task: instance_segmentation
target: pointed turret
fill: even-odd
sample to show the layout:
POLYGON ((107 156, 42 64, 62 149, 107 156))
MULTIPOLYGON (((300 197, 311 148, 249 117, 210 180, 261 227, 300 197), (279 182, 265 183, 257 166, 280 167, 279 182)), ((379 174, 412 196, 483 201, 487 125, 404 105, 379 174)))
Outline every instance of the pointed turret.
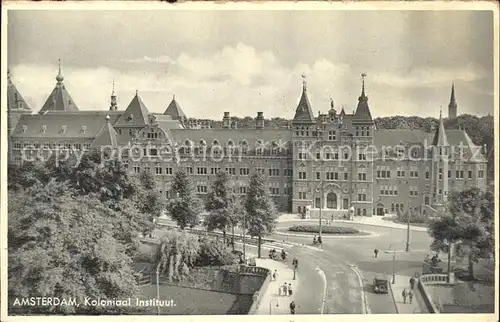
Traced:
POLYGON ((31 112, 31 109, 26 102, 13 83, 11 79, 10 69, 7 72, 8 81, 7 96, 7 107, 8 111, 31 112))
POLYGON ((65 88, 63 82, 64 78, 62 74, 61 67, 61 63, 59 59, 59 71, 56 77, 57 82, 55 87, 42 107, 38 113, 44 113, 50 111, 69 111, 74 112, 79 110, 77 106, 65 88))
POLYGON ((433 139, 433 145, 435 146, 442 147, 449 146, 448 141, 444 127, 442 116, 442 111, 440 111, 439 123, 433 139))
POLYGON ((454 84, 453 82, 452 85, 450 100, 448 107, 448 118, 452 119, 457 117, 457 105, 455 97, 455 93, 454 84))
POLYGON ((136 94, 129 104, 125 111, 119 118, 114 125, 142 125, 149 124, 149 112, 142 100, 139 96, 136 90, 136 94))
POLYGON ((295 123, 315 123, 315 119, 312 110, 307 94, 307 83, 306 85, 305 75, 302 75, 303 81, 303 88, 302 95, 298 104, 293 121, 295 123))
POLYGON ((109 147, 116 148, 118 147, 117 134, 110 122, 110 117, 108 114, 106 117, 106 122, 101 128, 98 133, 96 137, 91 144, 90 148, 92 149, 104 147, 104 146, 109 147))
POLYGON ((364 73, 360 76, 362 76, 362 91, 360 96, 358 99, 358 103, 357 108, 354 114, 354 120, 372 121, 372 118, 369 106, 368 105, 368 98, 365 94, 365 80, 366 74, 364 73))
POLYGON ((117 98, 115 92, 115 83, 113 78, 113 80, 112 91, 110 103, 110 111, 116 111, 118 106, 117 102, 117 98))
POLYGON ((173 120, 178 120, 183 122, 183 121, 187 120, 187 117, 180 107, 176 99, 174 94, 172 100, 163 114, 171 116, 173 120))

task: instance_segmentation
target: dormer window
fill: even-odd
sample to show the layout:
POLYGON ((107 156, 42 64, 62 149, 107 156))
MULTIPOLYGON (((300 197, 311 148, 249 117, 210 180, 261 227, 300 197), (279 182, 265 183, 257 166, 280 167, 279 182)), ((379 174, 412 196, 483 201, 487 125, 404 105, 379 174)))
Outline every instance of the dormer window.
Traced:
POLYGON ((45 133, 46 132, 47 126, 46 125, 42 125, 41 129, 41 133, 45 133))
POLYGON ((128 116, 127 119, 128 122, 132 122, 133 120, 133 115, 132 114, 128 116))
POLYGON ((84 134, 86 132, 87 128, 84 124, 82 127, 81 125, 81 128, 80 133, 84 134))
POLYGON ((66 125, 62 125, 60 129, 60 133, 63 133, 64 134, 66 130, 66 125))

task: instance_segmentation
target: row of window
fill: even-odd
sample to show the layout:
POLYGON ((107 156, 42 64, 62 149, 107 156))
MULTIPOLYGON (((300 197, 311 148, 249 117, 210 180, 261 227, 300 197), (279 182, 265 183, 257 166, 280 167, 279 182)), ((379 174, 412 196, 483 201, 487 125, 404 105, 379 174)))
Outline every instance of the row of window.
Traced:
MULTIPOLYGON (((173 167, 168 167, 164 168, 159 166, 154 168, 154 174, 159 175, 173 175, 173 167)), ((280 176, 280 169, 273 168, 271 169, 267 169, 267 173, 268 175, 273 177, 280 176)), ((208 175, 208 167, 196 167, 196 175, 208 175)), ((239 175, 246 176, 250 174, 250 168, 239 168, 239 175)), ((215 175, 222 169, 217 167, 210 167, 210 175, 215 175)), ((225 168, 224 171, 231 175, 236 175, 236 168, 225 168)), ((283 172, 285 176, 293 176, 293 169, 285 168, 283 172)), ((194 174, 194 167, 186 167, 182 169, 187 173, 191 175, 194 174)), ((133 166, 133 173, 141 173, 141 166, 133 166)), ((262 168, 256 168, 256 172, 266 173, 266 169, 262 168)), ((150 167, 147 166, 142 169, 145 171, 151 171, 150 167)))
MULTIPOLYGON (((456 170, 455 173, 455 178, 458 179, 464 179, 464 170, 456 170)), ((441 167, 439 170, 438 176, 439 180, 443 180, 443 170, 441 167)), ((472 179, 473 177, 473 172, 472 170, 468 170, 467 173, 467 177, 468 179, 472 179)), ((484 178, 484 170, 478 170, 478 178, 484 178)), ((452 174, 453 174, 452 170, 448 170, 448 178, 452 178, 452 174)))
MULTIPOLYGON (((339 160, 339 154, 338 152, 334 152, 330 153, 331 152, 325 152, 324 155, 324 159, 327 160, 339 160)), ((356 156, 358 156, 357 160, 360 161, 366 161, 367 159, 366 153, 360 153, 356 156)), ((298 160, 306 160, 307 158, 307 153, 303 152, 298 152, 298 160)), ((343 160, 347 161, 348 159, 349 161, 350 154, 348 153, 344 153, 343 156, 343 160)), ((316 156, 316 160, 321 160, 321 153, 317 151, 316 156)))
POLYGON ((14 142, 14 149, 19 150, 24 149, 22 148, 29 149, 65 149, 73 149, 77 150, 86 149, 90 149, 90 143, 53 143, 41 142, 43 143, 37 142, 26 142, 22 143, 18 142, 14 142))
POLYGON ((360 136, 364 136, 368 137, 371 136, 370 127, 366 126, 356 126, 355 130, 355 135, 356 137, 360 136))

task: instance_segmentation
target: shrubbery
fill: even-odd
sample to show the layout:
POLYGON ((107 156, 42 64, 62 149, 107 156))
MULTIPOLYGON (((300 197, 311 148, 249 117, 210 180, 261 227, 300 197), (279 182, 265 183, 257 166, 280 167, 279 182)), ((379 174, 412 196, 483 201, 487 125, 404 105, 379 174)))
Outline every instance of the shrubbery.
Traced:
POLYGON ((216 239, 208 237, 203 237, 205 238, 201 238, 199 242, 200 248, 198 252, 198 258, 195 263, 195 266, 219 266, 230 265, 238 262, 238 256, 232 253, 229 247, 221 240, 216 239))
MULTIPOLYGON (((428 216, 421 213, 422 212, 416 211, 412 211, 410 218, 410 223, 424 223, 428 222, 428 216)), ((406 211, 402 212, 398 212, 397 216, 397 220, 404 223, 407 223, 408 217, 408 213, 409 212, 406 211)))
MULTIPOLYGON (((322 226, 322 233, 325 234, 358 234, 359 230, 349 227, 326 226, 322 226)), ((296 225, 289 228, 288 229, 289 231, 298 232, 315 233, 319 233, 319 225, 296 225)))

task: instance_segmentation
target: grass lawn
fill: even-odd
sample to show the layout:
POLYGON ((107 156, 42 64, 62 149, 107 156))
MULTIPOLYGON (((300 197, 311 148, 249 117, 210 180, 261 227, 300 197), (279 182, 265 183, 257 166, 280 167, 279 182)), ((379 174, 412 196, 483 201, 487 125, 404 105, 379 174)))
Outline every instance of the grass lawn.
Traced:
MULTIPOLYGON (((160 314, 167 315, 222 315, 227 313, 237 299, 236 295, 196 289, 165 285, 160 285, 160 300, 167 300, 172 299, 175 303, 175 307, 166 307, 160 308, 160 314)), ((136 298, 143 299, 156 299, 156 285, 147 285, 140 288, 140 293, 136 298)), ((150 307, 140 314, 152 314, 156 315, 156 307, 150 307)))

